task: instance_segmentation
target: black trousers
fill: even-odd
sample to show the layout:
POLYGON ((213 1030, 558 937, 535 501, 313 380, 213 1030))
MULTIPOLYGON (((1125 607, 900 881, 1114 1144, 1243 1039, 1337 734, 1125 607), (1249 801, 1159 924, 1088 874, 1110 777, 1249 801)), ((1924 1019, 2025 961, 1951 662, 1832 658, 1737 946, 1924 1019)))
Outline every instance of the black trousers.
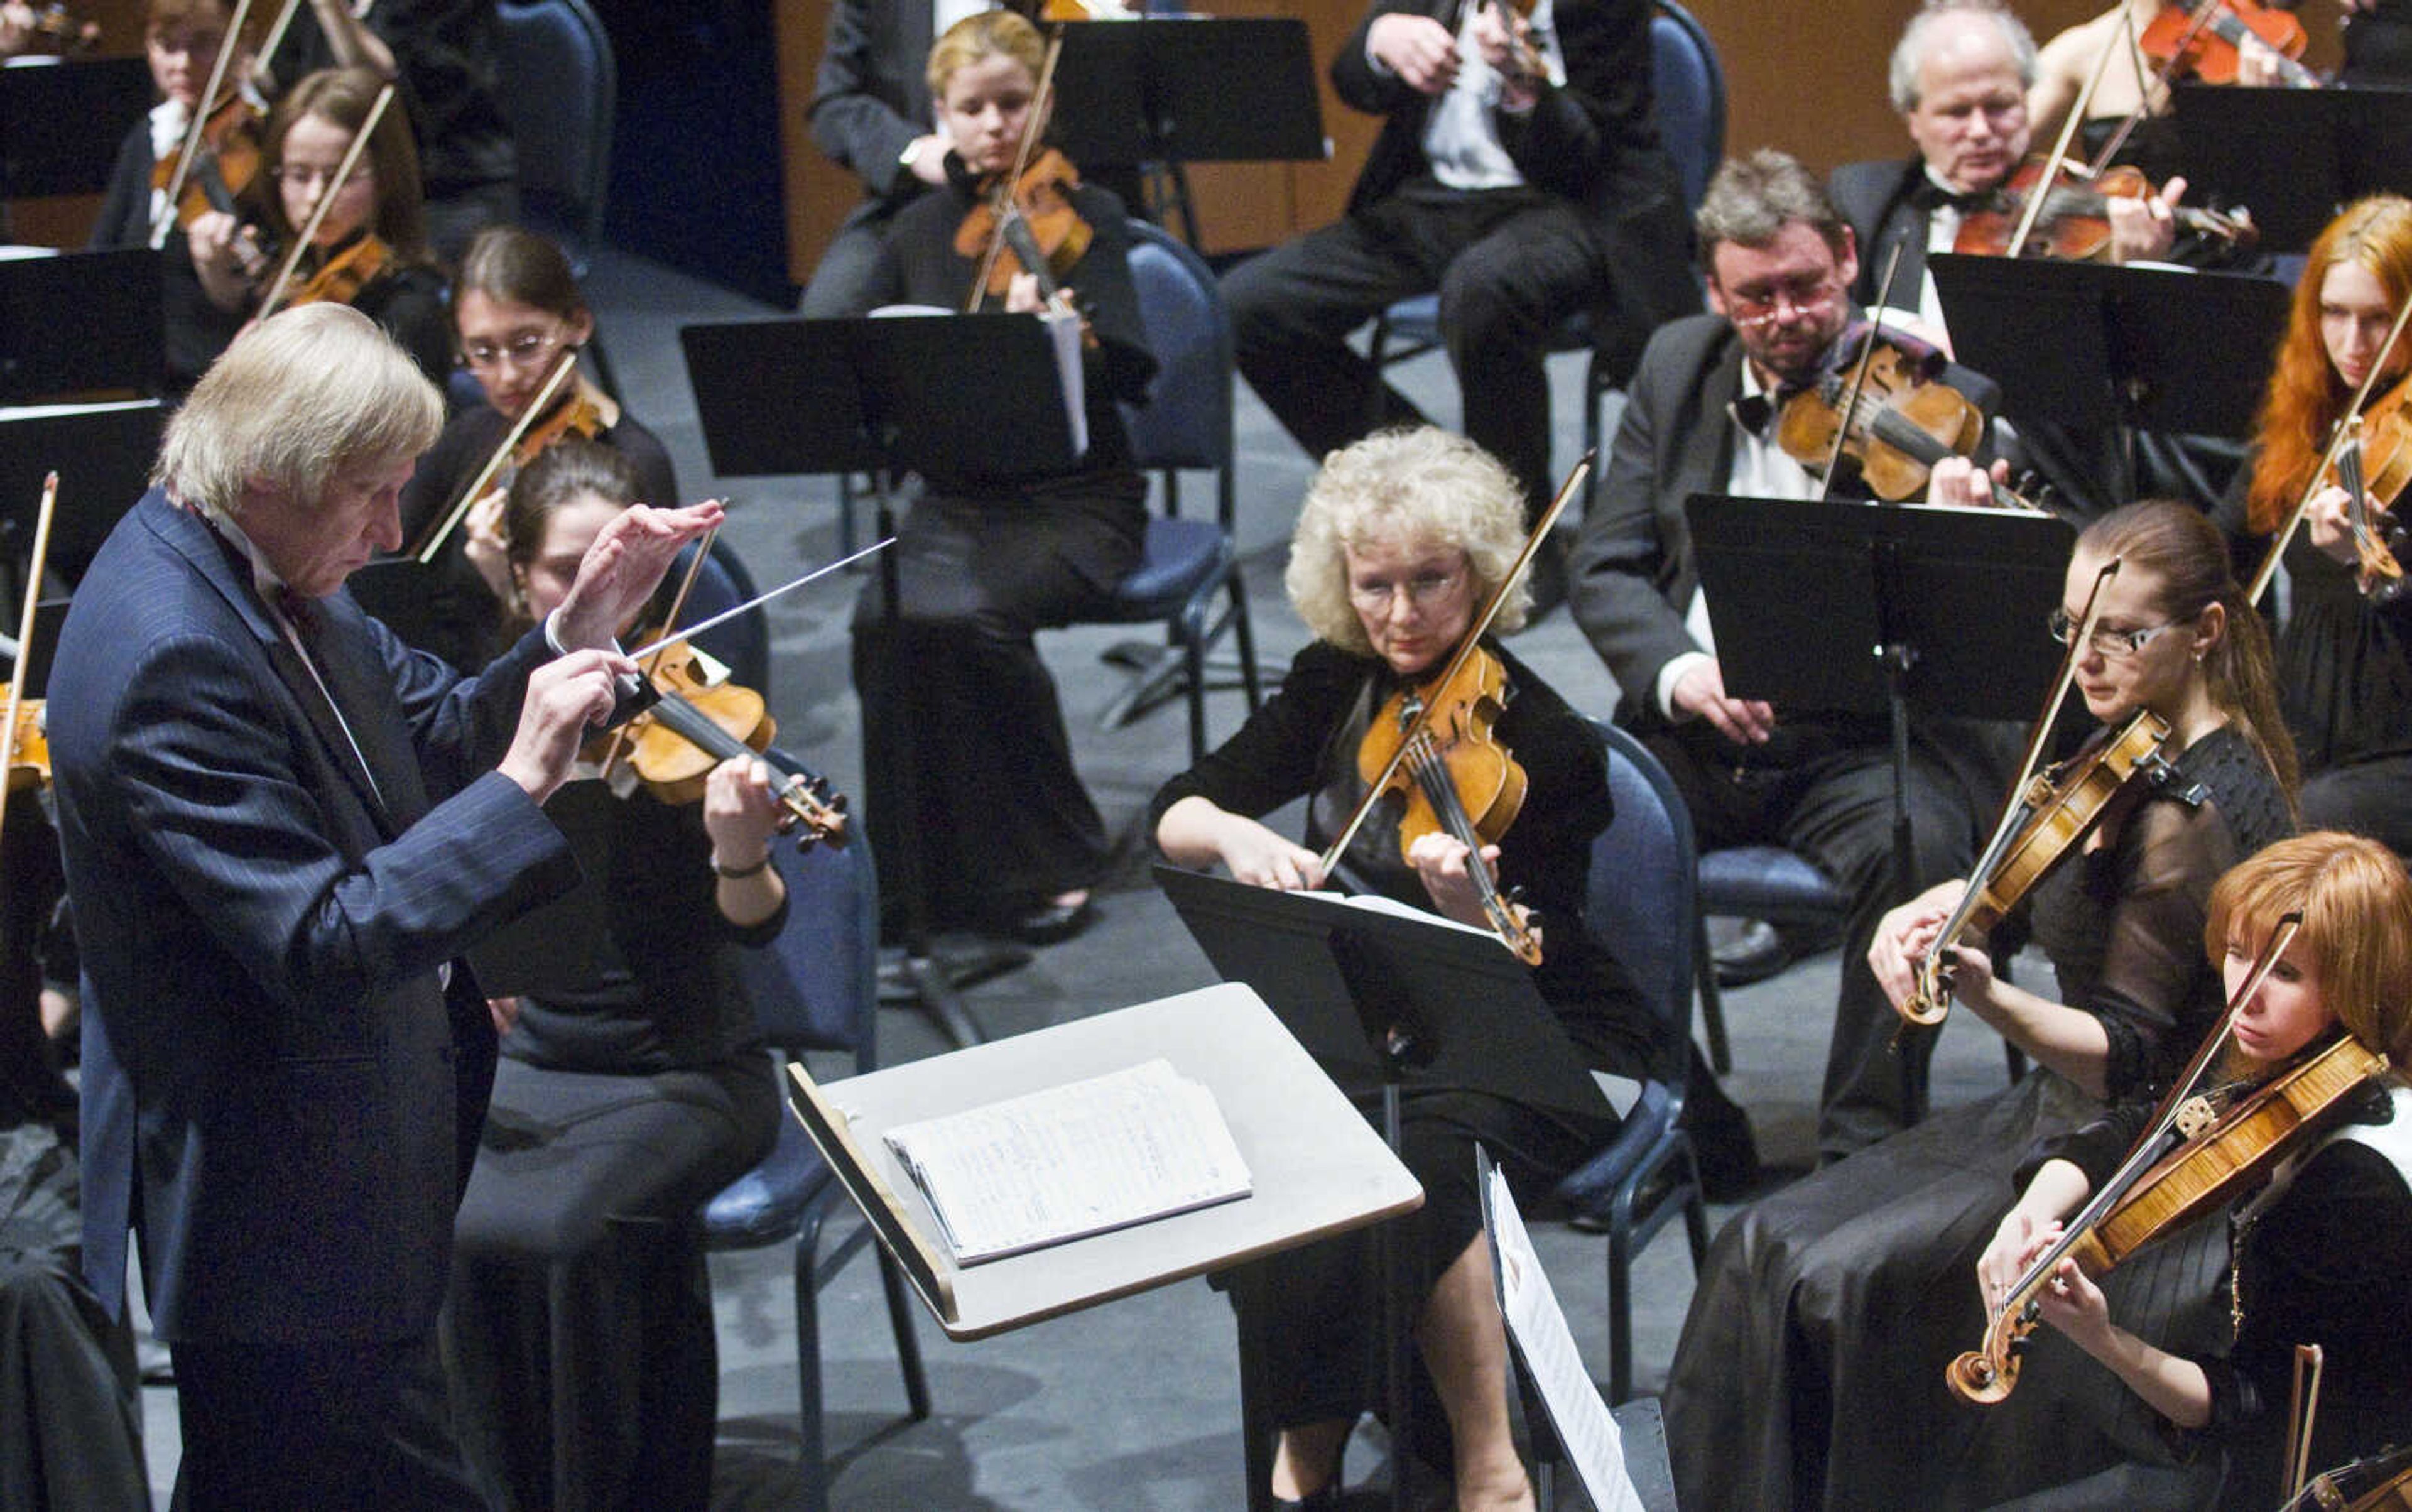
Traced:
POLYGON ((1611 236, 1581 206, 1532 188, 1460 192, 1427 179, 1242 264, 1222 282, 1234 323, 1238 365, 1260 398, 1314 459, 1381 426, 1420 422, 1424 417, 1345 340, 1348 333, 1400 298, 1438 291, 1441 324, 1463 401, 1463 433, 1500 459, 1523 485, 1535 514, 1553 491, 1546 360, 1558 322, 1576 311, 1595 312, 1596 345, 1629 364, 1655 326, 1699 305, 1687 266, 1688 231, 1680 205, 1655 174, 1637 170, 1621 200, 1627 207, 1611 236))
POLYGON ((284 1344, 253 1341, 172 1342, 184 1449, 172 1506, 180 1512, 274 1508, 373 1509, 411 1512, 486 1507, 463 1471, 449 1417, 444 1381, 432 1332, 409 1339, 284 1344))
MULTIPOLYGON (((1920 1032, 1893 1042, 1899 1020, 1865 961, 1882 914, 1903 899, 1892 873, 1892 775, 1889 748, 1882 743, 1834 743, 1785 767, 1748 769, 1740 776, 1708 727, 1698 723, 1646 738, 1685 798, 1701 848, 1775 844, 1802 853, 1850 899, 1841 954, 1841 982, 1820 1105, 1818 1141, 1820 1159, 1837 1159, 1915 1122, 1923 1112, 1925 1074, 1935 1036, 1920 1032)), ((1913 841, 1911 892, 1967 873, 1975 861, 1978 822, 1961 784, 1940 757, 1913 741, 1905 788, 1913 841)))
POLYGON ((886 903, 902 901, 902 846, 916 845, 931 922, 940 927, 970 926, 1098 880, 1109 854, 1104 826, 1075 769, 1054 684, 1033 642, 1036 630, 1077 622, 1137 564, 1143 536, 1142 481, 1136 474, 1111 474, 1029 501, 978 501, 934 494, 918 500, 898 533, 901 622, 890 635, 876 576, 859 599, 853 625, 853 668, 862 708, 866 808, 886 903))

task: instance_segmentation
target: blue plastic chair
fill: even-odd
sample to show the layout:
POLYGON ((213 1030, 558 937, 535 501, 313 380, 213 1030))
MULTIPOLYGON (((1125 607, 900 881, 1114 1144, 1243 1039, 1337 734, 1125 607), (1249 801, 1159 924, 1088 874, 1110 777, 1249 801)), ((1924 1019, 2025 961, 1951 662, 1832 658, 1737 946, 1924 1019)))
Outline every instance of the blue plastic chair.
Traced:
POLYGON ((1575 1215, 1607 1231, 1611 1405, 1631 1395, 1631 1268, 1634 1257, 1671 1218, 1684 1218, 1696 1275, 1708 1242, 1705 1198, 1689 1138, 1681 1123, 1690 1045, 1695 950, 1699 930, 1695 903, 1696 857, 1688 811, 1666 771, 1631 734, 1600 722, 1616 817, 1594 842, 1588 875, 1586 925, 1594 939, 1624 964, 1655 1016, 1653 1071, 1612 1143, 1562 1181, 1553 1195, 1575 1215))
MULTIPOLYGON (((1704 27, 1675 0, 1657 0, 1651 23, 1654 108, 1661 141, 1673 162, 1688 206, 1697 209, 1725 149, 1727 101, 1721 61, 1704 27)), ((1575 311, 1563 320, 1552 342, 1552 351, 1594 350, 1585 379, 1584 447, 1604 454, 1603 400, 1609 391, 1622 388, 1632 376, 1628 365, 1639 354, 1605 360, 1597 349, 1588 311, 1575 311)), ((1377 367, 1423 354, 1443 345, 1437 293, 1427 293, 1392 302, 1375 321, 1368 353, 1377 367)))
MULTIPOLYGON (((843 849, 774 845, 774 858, 791 900, 788 922, 773 945, 743 954, 743 976, 760 1029, 784 1062, 814 1050, 852 1052, 854 1075, 876 1068, 877 890, 867 844, 859 840, 843 849)), ((793 1240, 798 1344, 800 1441, 805 1507, 816 1512, 829 1505, 816 1293, 872 1236, 868 1226, 856 1226, 825 1255, 820 1249, 821 1229, 830 1214, 846 1205, 843 1189, 797 1120, 784 1117, 772 1153, 707 1203, 702 1219, 708 1249, 727 1251, 753 1249, 793 1240)), ((912 1419, 929 1417, 930 1399, 904 1279, 884 1250, 879 1252, 881 1277, 912 1419)))
POLYGON ((1149 346, 1159 365, 1145 405, 1123 407, 1137 466, 1162 477, 1166 513, 1148 521, 1140 564, 1117 585, 1110 606, 1089 617, 1094 624, 1165 623, 1168 643, 1141 660, 1126 692, 1100 716, 1105 727, 1117 727, 1178 689, 1188 701, 1191 760, 1205 756, 1206 652, 1228 631, 1237 644, 1240 679, 1252 713, 1261 701, 1253 635, 1234 540, 1233 335, 1216 279, 1199 255, 1151 223, 1134 219, 1129 261, 1149 346), (1216 479, 1216 518, 1212 521, 1180 517, 1179 472, 1184 469, 1211 469, 1216 479))

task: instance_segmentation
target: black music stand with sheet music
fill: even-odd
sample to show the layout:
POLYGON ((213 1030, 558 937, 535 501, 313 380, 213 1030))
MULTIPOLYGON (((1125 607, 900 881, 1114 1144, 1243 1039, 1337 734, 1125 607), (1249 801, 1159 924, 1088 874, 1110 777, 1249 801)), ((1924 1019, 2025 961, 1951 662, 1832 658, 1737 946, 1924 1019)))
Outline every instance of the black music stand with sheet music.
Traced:
POLYGON ((2208 197, 2250 210, 2263 251, 2289 254, 2304 250, 2345 203, 2373 192, 2412 193, 2412 91, 2356 88, 2304 89, 2215 86, 2188 82, 2175 87, 2172 105, 2192 200, 2208 197))
POLYGON ((2083 430, 2107 429, 2241 437, 2249 433, 2287 316, 2290 290, 2266 278, 2153 267, 2114 267, 2060 260, 1936 254, 1929 261, 1959 361, 1993 378, 2004 389, 2004 413, 2015 420, 2054 422, 2083 430))
POLYGON ((2076 532, 2056 517, 1989 508, 1904 506, 1700 494, 1688 498, 1685 512, 1726 689, 1730 697, 1768 701, 1783 714, 1887 715, 1893 776, 1893 871, 1895 897, 1908 898, 1915 873, 1906 792, 1912 715, 2031 723, 2052 685, 2058 661, 2045 627, 2060 598, 2076 532))
POLYGON ((0 405, 97 395, 148 395, 161 392, 166 370, 162 278, 157 251, 137 248, 0 258, 0 405))
POLYGON ((0 66, 0 199, 96 193, 109 183, 119 144, 130 126, 152 109, 154 89, 146 61, 138 55, 97 59, 19 58, 0 66))
MULTIPOLYGON (((1579 1050, 1537 991, 1531 971, 1493 934, 1396 905, 1375 908, 1331 896, 1260 888, 1216 875, 1159 864, 1154 874, 1182 920, 1224 980, 1251 987, 1330 1078, 1353 1098, 1378 1087, 1384 1138, 1394 1152, 1402 1140, 1402 1092, 1411 1087, 1466 1089, 1549 1109, 1591 1116, 1612 1108, 1579 1050)), ((1407 1468, 1411 1454, 1408 1337, 1397 1242, 1387 1227, 1376 1234, 1377 1263, 1384 1276, 1386 1388, 1391 1410, 1392 1507, 1407 1506, 1407 1468)), ((1243 1428, 1252 1509, 1267 1506, 1272 1465, 1270 1424, 1261 1420, 1261 1358, 1268 1340, 1243 1316, 1243 1428)), ((1261 1278, 1235 1272, 1234 1290, 1260 1284, 1261 1278)))
POLYGON ((22 569, 30 553, 45 474, 56 471, 62 479, 49 551, 49 569, 70 585, 77 581, 116 522, 147 491, 167 413, 162 400, 145 399, 95 404, 0 408, 0 572, 5 572, 13 602, 22 603, 22 569))
POLYGON ((1300 19, 1196 17, 1070 23, 1063 27, 1064 44, 1057 66, 1053 135, 1072 161, 1085 168, 1133 168, 1160 163, 1170 179, 1188 243, 1203 248, 1184 167, 1187 163, 1320 161, 1329 156, 1308 28, 1300 19))
MULTIPOLYGON (((684 326, 680 336, 713 469, 723 477, 869 471, 877 480, 877 531, 882 538, 895 536, 895 483, 907 472, 989 476, 1036 474, 1069 466, 1077 455, 1052 339, 1041 322, 1018 314, 953 316, 774 320, 684 326)), ((983 1037, 955 991, 959 979, 1023 964, 1027 956, 1002 950, 964 962, 939 962, 931 953, 924 866, 915 824, 897 825, 900 854, 883 859, 897 868, 898 889, 904 902, 904 978, 910 994, 960 1047, 983 1037)), ((924 734, 906 722, 897 780, 901 814, 916 814, 914 745, 924 734)), ((878 557, 883 611, 893 640, 900 614, 899 560, 892 549, 878 557)))

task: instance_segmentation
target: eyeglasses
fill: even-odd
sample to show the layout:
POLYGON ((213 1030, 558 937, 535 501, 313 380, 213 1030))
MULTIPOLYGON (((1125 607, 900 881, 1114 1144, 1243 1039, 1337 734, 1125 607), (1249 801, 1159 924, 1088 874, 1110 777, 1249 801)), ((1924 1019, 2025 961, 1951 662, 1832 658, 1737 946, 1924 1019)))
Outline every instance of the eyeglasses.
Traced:
POLYGON ((461 357, 461 364, 473 370, 493 371, 507 363, 515 365, 532 364, 564 341, 562 333, 525 332, 511 338, 501 345, 482 342, 463 345, 461 357))
POLYGON ((1455 592, 1465 575, 1461 571, 1418 573, 1401 582, 1375 580, 1350 584, 1348 590, 1352 601, 1366 612, 1378 612, 1388 609, 1402 590, 1414 607, 1422 609, 1443 600, 1455 592))
POLYGON ((1724 291, 1730 320, 1739 327, 1760 327, 1777 321, 1787 309, 1797 317, 1811 317, 1822 313, 1841 291, 1841 281, 1827 274, 1812 280, 1803 279, 1761 289, 1724 291))
MULTIPOLYGON (((2118 630, 2097 627, 2088 640, 2089 649, 2105 658, 2117 659, 2135 655, 2162 632, 2171 629, 2178 622, 2172 621, 2143 628, 2118 630)), ((2071 645, 2075 639, 2077 624, 2064 609, 2055 609, 2048 618, 2047 629, 2052 639, 2064 646, 2071 645)))
POLYGON ((281 183, 331 195, 370 181, 374 175, 373 165, 363 162, 356 165, 351 172, 339 183, 333 182, 333 176, 339 165, 323 168, 283 165, 273 170, 273 177, 281 183))

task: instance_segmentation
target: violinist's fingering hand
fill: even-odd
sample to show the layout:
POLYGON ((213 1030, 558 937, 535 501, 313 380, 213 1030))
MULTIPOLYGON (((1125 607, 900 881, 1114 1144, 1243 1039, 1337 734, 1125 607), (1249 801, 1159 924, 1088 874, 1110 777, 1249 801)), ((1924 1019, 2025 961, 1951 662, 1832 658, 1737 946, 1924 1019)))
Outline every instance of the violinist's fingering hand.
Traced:
POLYGON ((2314 495, 2304 513, 2304 528, 2313 546, 2332 558, 2348 565, 2357 564, 2358 558, 2349 518, 2350 496, 2343 487, 2329 486, 2314 495))
POLYGON ((1896 1008, 1910 1001, 1916 989, 1919 966, 1965 890, 1965 881, 1955 879, 1934 886, 1919 896, 1888 911, 1879 921, 1866 956, 1874 976, 1896 1008))
POLYGON ((1445 93, 1454 85, 1462 63, 1453 34, 1441 22, 1428 16, 1396 12, 1377 17, 1369 29, 1366 47, 1370 56, 1417 92, 1432 96, 1445 93))
POLYGON ((1005 306, 1008 313, 1044 314, 1047 306, 1040 294, 1036 275, 1026 272, 1014 274, 1010 280, 1005 306))
POLYGON ((751 865, 764 856, 773 836, 777 833, 784 811, 776 800, 769 767, 757 757, 732 757, 718 764, 707 777, 702 815, 716 863, 733 870, 751 865))
POLYGON ((197 217, 186 229, 188 250, 198 280, 213 304, 230 312, 243 309, 251 298, 251 276, 247 273, 240 244, 244 230, 233 214, 212 210, 197 217))
POLYGON ((2166 256, 2175 240, 2175 210, 2187 185, 2184 176, 2172 176, 2157 194, 2139 198, 2112 197, 2106 201, 2106 213, 2110 228, 2110 251, 2113 263, 2155 259, 2166 256))
POLYGON ((550 797, 565 779, 591 728, 609 717, 616 702, 616 679, 636 674, 636 664, 624 654, 597 650, 576 651, 537 668, 529 676, 519 726, 498 770, 540 803, 550 797))
MULTIPOLYGON (((1405 853, 1437 910, 1447 917, 1478 928, 1490 928, 1470 867, 1476 863, 1473 852, 1456 837, 1437 830, 1419 836, 1405 853)), ((1498 856, 1497 845, 1484 845, 1478 864, 1494 873, 1498 856)))

